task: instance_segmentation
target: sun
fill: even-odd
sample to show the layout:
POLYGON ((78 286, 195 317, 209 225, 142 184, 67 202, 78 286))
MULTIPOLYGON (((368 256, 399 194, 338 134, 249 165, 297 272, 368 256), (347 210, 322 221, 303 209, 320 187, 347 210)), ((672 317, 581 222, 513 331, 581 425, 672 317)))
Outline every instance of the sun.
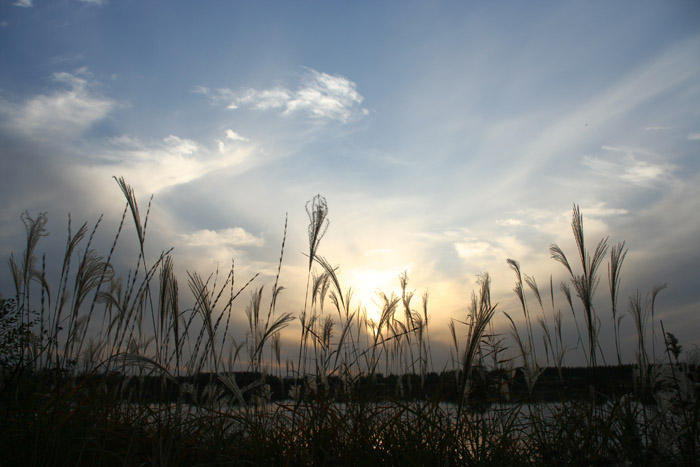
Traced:
POLYGON ((377 324, 379 322, 381 314, 381 301, 377 295, 380 291, 389 296, 393 293, 397 295, 401 294, 399 279, 400 274, 408 268, 390 268, 384 269, 356 268, 348 272, 348 283, 353 289, 352 307, 355 309, 360 306, 366 310, 367 318, 372 320, 377 324))

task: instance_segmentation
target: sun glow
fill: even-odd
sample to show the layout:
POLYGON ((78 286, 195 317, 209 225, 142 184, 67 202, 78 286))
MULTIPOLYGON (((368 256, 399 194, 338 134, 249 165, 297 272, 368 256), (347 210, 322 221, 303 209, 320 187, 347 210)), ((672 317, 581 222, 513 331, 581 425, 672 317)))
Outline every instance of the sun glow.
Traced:
POLYGON ((393 269, 377 269, 357 268, 349 271, 348 283, 353 287, 353 306, 355 307, 359 305, 366 310, 367 318, 372 320, 378 324, 381 314, 382 301, 377 294, 382 291, 388 298, 393 293, 400 296, 401 292, 399 278, 400 274, 404 271, 408 271, 408 267, 393 269))

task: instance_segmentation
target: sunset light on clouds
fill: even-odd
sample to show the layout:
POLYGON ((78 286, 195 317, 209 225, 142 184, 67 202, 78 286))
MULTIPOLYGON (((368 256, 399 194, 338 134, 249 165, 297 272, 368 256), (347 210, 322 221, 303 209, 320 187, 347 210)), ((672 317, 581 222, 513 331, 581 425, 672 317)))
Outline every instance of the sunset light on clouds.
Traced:
MULTIPOLYGON (((555 243, 576 259, 570 223, 573 203, 580 206, 589 247, 608 235, 611 246, 624 240, 630 251, 622 269, 621 308, 625 314, 628 296, 666 281, 669 287, 658 296, 657 318, 689 348, 700 342, 700 5, 696 2, 189 2, 94 0, 3 0, 0 4, 0 198, 0 251, 4 259, 23 250, 22 212, 48 212, 50 236, 41 242, 54 268, 63 253, 68 213, 75 223, 94 222, 105 213, 100 229, 107 249, 121 218, 125 200, 113 176, 123 177, 134 189, 144 216, 152 193, 147 242, 152 259, 170 247, 184 285, 187 270, 207 274, 234 266, 241 286, 257 272, 256 286, 273 287, 288 214, 278 309, 298 314, 304 305, 308 244, 306 203, 319 193, 328 201, 330 224, 317 252, 336 266, 344 288, 352 287, 370 316, 377 316, 375 289, 399 293, 399 274, 407 271, 416 308, 427 290, 435 357, 449 358, 448 320, 462 319, 480 273, 491 273, 496 332, 509 332, 501 310, 519 317, 514 275, 506 260, 512 258, 548 292, 551 274, 558 308, 569 312, 556 284, 569 279, 564 268, 550 257, 549 246, 555 243)), ((605 257, 597 294, 602 337, 612 335, 605 257)), ((116 266, 133 268, 137 247, 125 240, 116 266)), ((630 318, 622 321, 622 342, 633 342, 635 332, 630 318)), ((10 271, 0 275, 0 294, 12 293, 10 271)), ((298 322, 288 332, 287 350, 294 351, 298 322)), ((566 354, 571 365, 583 361, 581 348, 566 354)), ((612 340, 603 337, 605 355, 613 359, 612 340)), ((623 351, 625 361, 634 359, 633 344, 623 351)), ((242 324, 247 294, 238 305, 242 324)), ((571 319, 565 332, 576 335, 571 319)))

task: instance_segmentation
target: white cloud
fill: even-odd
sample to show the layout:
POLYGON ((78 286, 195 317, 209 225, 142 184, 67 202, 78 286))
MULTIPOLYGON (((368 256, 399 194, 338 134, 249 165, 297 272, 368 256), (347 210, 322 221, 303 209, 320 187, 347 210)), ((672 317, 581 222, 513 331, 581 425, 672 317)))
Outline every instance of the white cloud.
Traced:
POLYGON ((32 7, 32 0, 18 0, 14 2, 13 5, 21 7, 32 7))
POLYGON ((476 240, 477 239, 472 239, 453 244, 459 257, 463 259, 471 259, 475 257, 480 259, 486 256, 492 256, 493 250, 488 242, 476 240))
POLYGON ((254 145, 240 146, 233 149, 228 148, 219 140, 218 151, 213 151, 192 140, 171 135, 159 142, 153 143, 145 143, 130 137, 113 138, 94 160, 91 166, 84 170, 99 172, 101 176, 124 176, 139 192, 155 193, 169 187, 194 181, 208 174, 226 169, 236 168, 248 161, 251 155, 258 150, 254 145))
POLYGON ((49 94, 36 96, 17 106, 9 108, 9 118, 18 131, 36 136, 49 133, 53 136, 63 136, 79 134, 103 118, 116 107, 116 103, 112 100, 93 92, 91 84, 87 81, 88 73, 84 68, 73 73, 63 72, 54 73, 52 77, 54 81, 69 89, 57 90, 49 94))
POLYGON ((632 164, 626 168, 626 171, 620 175, 620 178, 634 184, 643 185, 654 182, 666 176, 670 172, 669 165, 656 165, 641 161, 632 160, 632 164))
POLYGON ((459 242, 454 242, 454 247, 459 257, 470 262, 483 267, 485 269, 497 262, 504 261, 508 258, 521 258, 526 256, 530 253, 530 249, 514 236, 508 235, 500 235, 492 238, 488 241, 480 238, 469 238, 459 242))
POLYGON ((267 89, 258 89, 250 88, 240 93, 236 93, 226 88, 218 89, 214 92, 203 86, 196 86, 193 92, 208 96, 215 103, 226 102, 227 109, 236 109, 246 107, 261 111, 277 110, 283 116, 303 115, 308 118, 320 121, 335 121, 346 123, 355 118, 368 114, 367 110, 361 107, 363 98, 356 88, 356 84, 344 77, 320 72, 308 68, 297 89, 293 90, 284 86, 278 86, 267 89))
POLYGON ((227 103, 227 109, 236 109, 237 105, 233 101, 237 96, 237 94, 231 90, 226 88, 221 88, 214 90, 202 85, 196 85, 191 92, 195 94, 205 95, 212 105, 219 105, 223 103, 227 103))
POLYGON ((180 243, 187 246, 206 247, 229 246, 264 246, 264 239, 249 233, 242 228, 238 227, 231 228, 216 230, 203 229, 192 233, 179 235, 180 243))
POLYGON ((286 107, 288 102, 292 97, 292 93, 284 88, 278 87, 276 88, 259 91, 252 89, 247 90, 242 97, 231 103, 228 108, 234 109, 241 105, 249 105, 259 110, 266 110, 286 107))
POLYGON ((581 208, 581 212, 587 217, 601 218, 606 217, 612 217, 624 215, 628 213, 628 211, 624 209, 607 207, 607 206, 604 202, 600 202, 595 204, 583 206, 581 208))
POLYGON ((83 141, 81 137, 85 131, 108 116, 120 104, 96 92, 89 72, 84 68, 71 72, 57 72, 52 75, 54 90, 16 102, 0 101, 0 123, 10 131, 24 135, 28 140, 48 142, 70 150, 72 163, 67 161, 64 165, 94 180, 106 180, 114 175, 123 176, 141 193, 155 193, 172 186, 191 182, 211 173, 229 169, 241 170, 244 163, 259 160, 250 158, 251 154, 260 152, 256 146, 249 143, 246 138, 230 130, 225 133, 225 141, 213 141, 213 148, 194 140, 171 135, 159 141, 144 141, 128 136, 123 136, 100 141, 83 141))
POLYGON ((106 5, 107 1, 108 0, 80 0, 81 2, 96 5, 101 6, 106 5))
POLYGON ((695 141, 696 141, 700 140, 700 132, 693 132, 688 135, 688 140, 695 141))
MULTIPOLYGON (((539 238, 542 245, 554 243, 564 244, 572 240, 571 229, 572 210, 569 208, 565 210, 529 209, 521 211, 524 221, 524 229, 518 232, 519 238, 527 239, 527 229, 531 228, 533 233, 537 232, 536 238, 539 238)), ((628 210, 609 206, 604 202, 589 201, 578 204, 584 219, 586 235, 594 237, 610 234, 610 229, 606 220, 610 218, 617 218, 628 214, 628 210)))
MULTIPOLYGON (((582 129, 587 122, 598 127, 610 126, 616 121, 634 112, 637 107, 672 89, 693 81, 700 73, 700 63, 695 59, 700 42, 700 36, 695 36, 687 41, 674 45, 659 56, 637 69, 630 72, 618 82, 599 93, 545 129, 529 142, 521 145, 522 163, 514 170, 499 179, 499 183, 493 184, 493 190, 500 193, 514 185, 517 181, 526 179, 553 158, 561 154, 564 148, 571 147, 589 137, 582 129)), ((499 137, 503 132, 503 128, 495 128, 493 135, 499 137)), ((528 114, 527 119, 532 119, 528 114)))
POLYGON ((603 146, 603 150, 614 153, 622 153, 624 157, 615 159, 592 156, 584 156, 583 164, 593 171, 596 175, 610 179, 634 185, 646 187, 656 186, 670 183, 672 179, 672 174, 675 168, 671 163, 655 163, 640 159, 639 154, 650 156, 647 151, 631 148, 625 148, 609 146, 603 146))
POLYGON ((230 129, 226 129, 226 139, 229 139, 235 141, 240 141, 245 142, 249 141, 248 138, 242 136, 230 129))
POLYGON ((522 220, 511 218, 507 218, 509 219, 496 220, 497 224, 503 226, 519 226, 523 224, 522 220))
POLYGON ((335 76, 310 70, 311 74, 307 79, 303 88, 299 89, 293 99, 288 102, 285 114, 290 114, 298 111, 307 112, 314 118, 336 120, 347 122, 351 116, 353 107, 362 103, 363 98, 357 91, 354 83, 341 76, 335 76))
POLYGON ((198 148, 197 144, 193 141, 188 139, 182 139, 174 135, 170 135, 163 140, 167 147, 169 147, 173 151, 185 155, 191 154, 195 152, 198 148))
MULTIPOLYGON (((225 139, 230 140, 236 142, 249 142, 249 139, 243 136, 242 136, 230 129, 227 129, 225 133, 226 135, 225 139)), ((227 152, 227 146, 225 142, 220 140, 216 140, 219 154, 223 154, 227 152)))

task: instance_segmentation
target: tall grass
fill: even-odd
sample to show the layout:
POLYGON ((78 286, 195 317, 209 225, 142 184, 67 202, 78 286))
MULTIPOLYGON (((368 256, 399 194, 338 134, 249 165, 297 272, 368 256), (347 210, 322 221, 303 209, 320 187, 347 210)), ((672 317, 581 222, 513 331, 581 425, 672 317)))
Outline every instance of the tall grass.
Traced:
POLYGON ((600 239, 592 255, 585 245, 585 238, 583 228, 583 217, 578 206, 574 204, 571 225, 577 248, 577 252, 581 263, 581 273, 575 273, 563 250, 556 244, 551 245, 550 250, 552 258, 561 263, 569 272, 572 285, 583 306, 586 328, 588 336, 588 363, 595 369, 597 362, 597 354, 599 322, 595 312, 593 297, 599 283, 598 269, 607 251, 607 238, 600 239))
MULTIPOLYGON (((515 292, 522 308, 524 329, 519 329, 512 310, 502 310, 510 323, 510 334, 496 333, 490 276, 484 272, 465 307, 465 317, 450 320, 453 368, 436 374, 430 341, 431 316, 427 291, 418 306, 407 272, 397 276, 400 294, 378 292, 379 318, 375 322, 342 281, 341 270, 319 254, 321 240, 328 229, 328 203, 319 194, 307 204, 309 245, 305 304, 298 317, 284 310, 283 262, 288 228, 286 218, 274 284, 258 284, 259 274, 239 280, 234 262, 228 270, 204 276, 190 270, 184 288, 177 280, 171 249, 148 258, 146 240, 151 199, 143 219, 134 192, 122 178, 116 181, 127 201, 106 257, 93 247, 103 225, 101 216, 91 228, 86 222, 74 231, 69 217, 65 252, 54 284, 45 256, 38 256, 38 244, 46 234, 47 214, 21 216, 27 233, 23 255, 8 259, 14 287, 9 298, 0 297, 0 415, 2 463, 9 465, 437 465, 523 465, 675 463, 692 466, 698 457, 700 421, 696 365, 683 359, 683 346, 664 330, 667 365, 646 348, 649 320, 654 321, 656 297, 663 287, 655 286, 646 298, 639 293, 630 299, 629 310, 638 333, 636 370, 640 373, 638 390, 606 391, 596 379, 590 389, 608 397, 604 406, 559 390, 560 403, 554 405, 539 399, 546 388, 544 362, 555 365, 561 390, 567 387, 563 358, 569 347, 562 337, 564 318, 556 304, 553 280, 550 276, 548 314, 542 292, 535 278, 522 273, 518 261, 507 260, 516 275, 515 292), (133 222, 137 245, 136 262, 123 274, 114 264, 129 216, 133 222), (301 323, 297 355, 282 362, 282 335, 296 318, 301 323), (540 324, 546 360, 538 360, 533 321, 540 324)), ((600 241, 591 255, 585 247, 582 214, 574 205, 572 227, 583 271, 577 274, 560 247, 552 245, 549 253, 567 269, 571 279, 558 287, 579 330, 570 284, 581 302, 586 336, 586 359, 591 368, 598 367, 600 321, 593 306, 599 269, 607 250, 607 238, 600 241)), ((617 296, 626 250, 623 242, 612 248, 608 269, 617 362, 621 364, 617 296)))

